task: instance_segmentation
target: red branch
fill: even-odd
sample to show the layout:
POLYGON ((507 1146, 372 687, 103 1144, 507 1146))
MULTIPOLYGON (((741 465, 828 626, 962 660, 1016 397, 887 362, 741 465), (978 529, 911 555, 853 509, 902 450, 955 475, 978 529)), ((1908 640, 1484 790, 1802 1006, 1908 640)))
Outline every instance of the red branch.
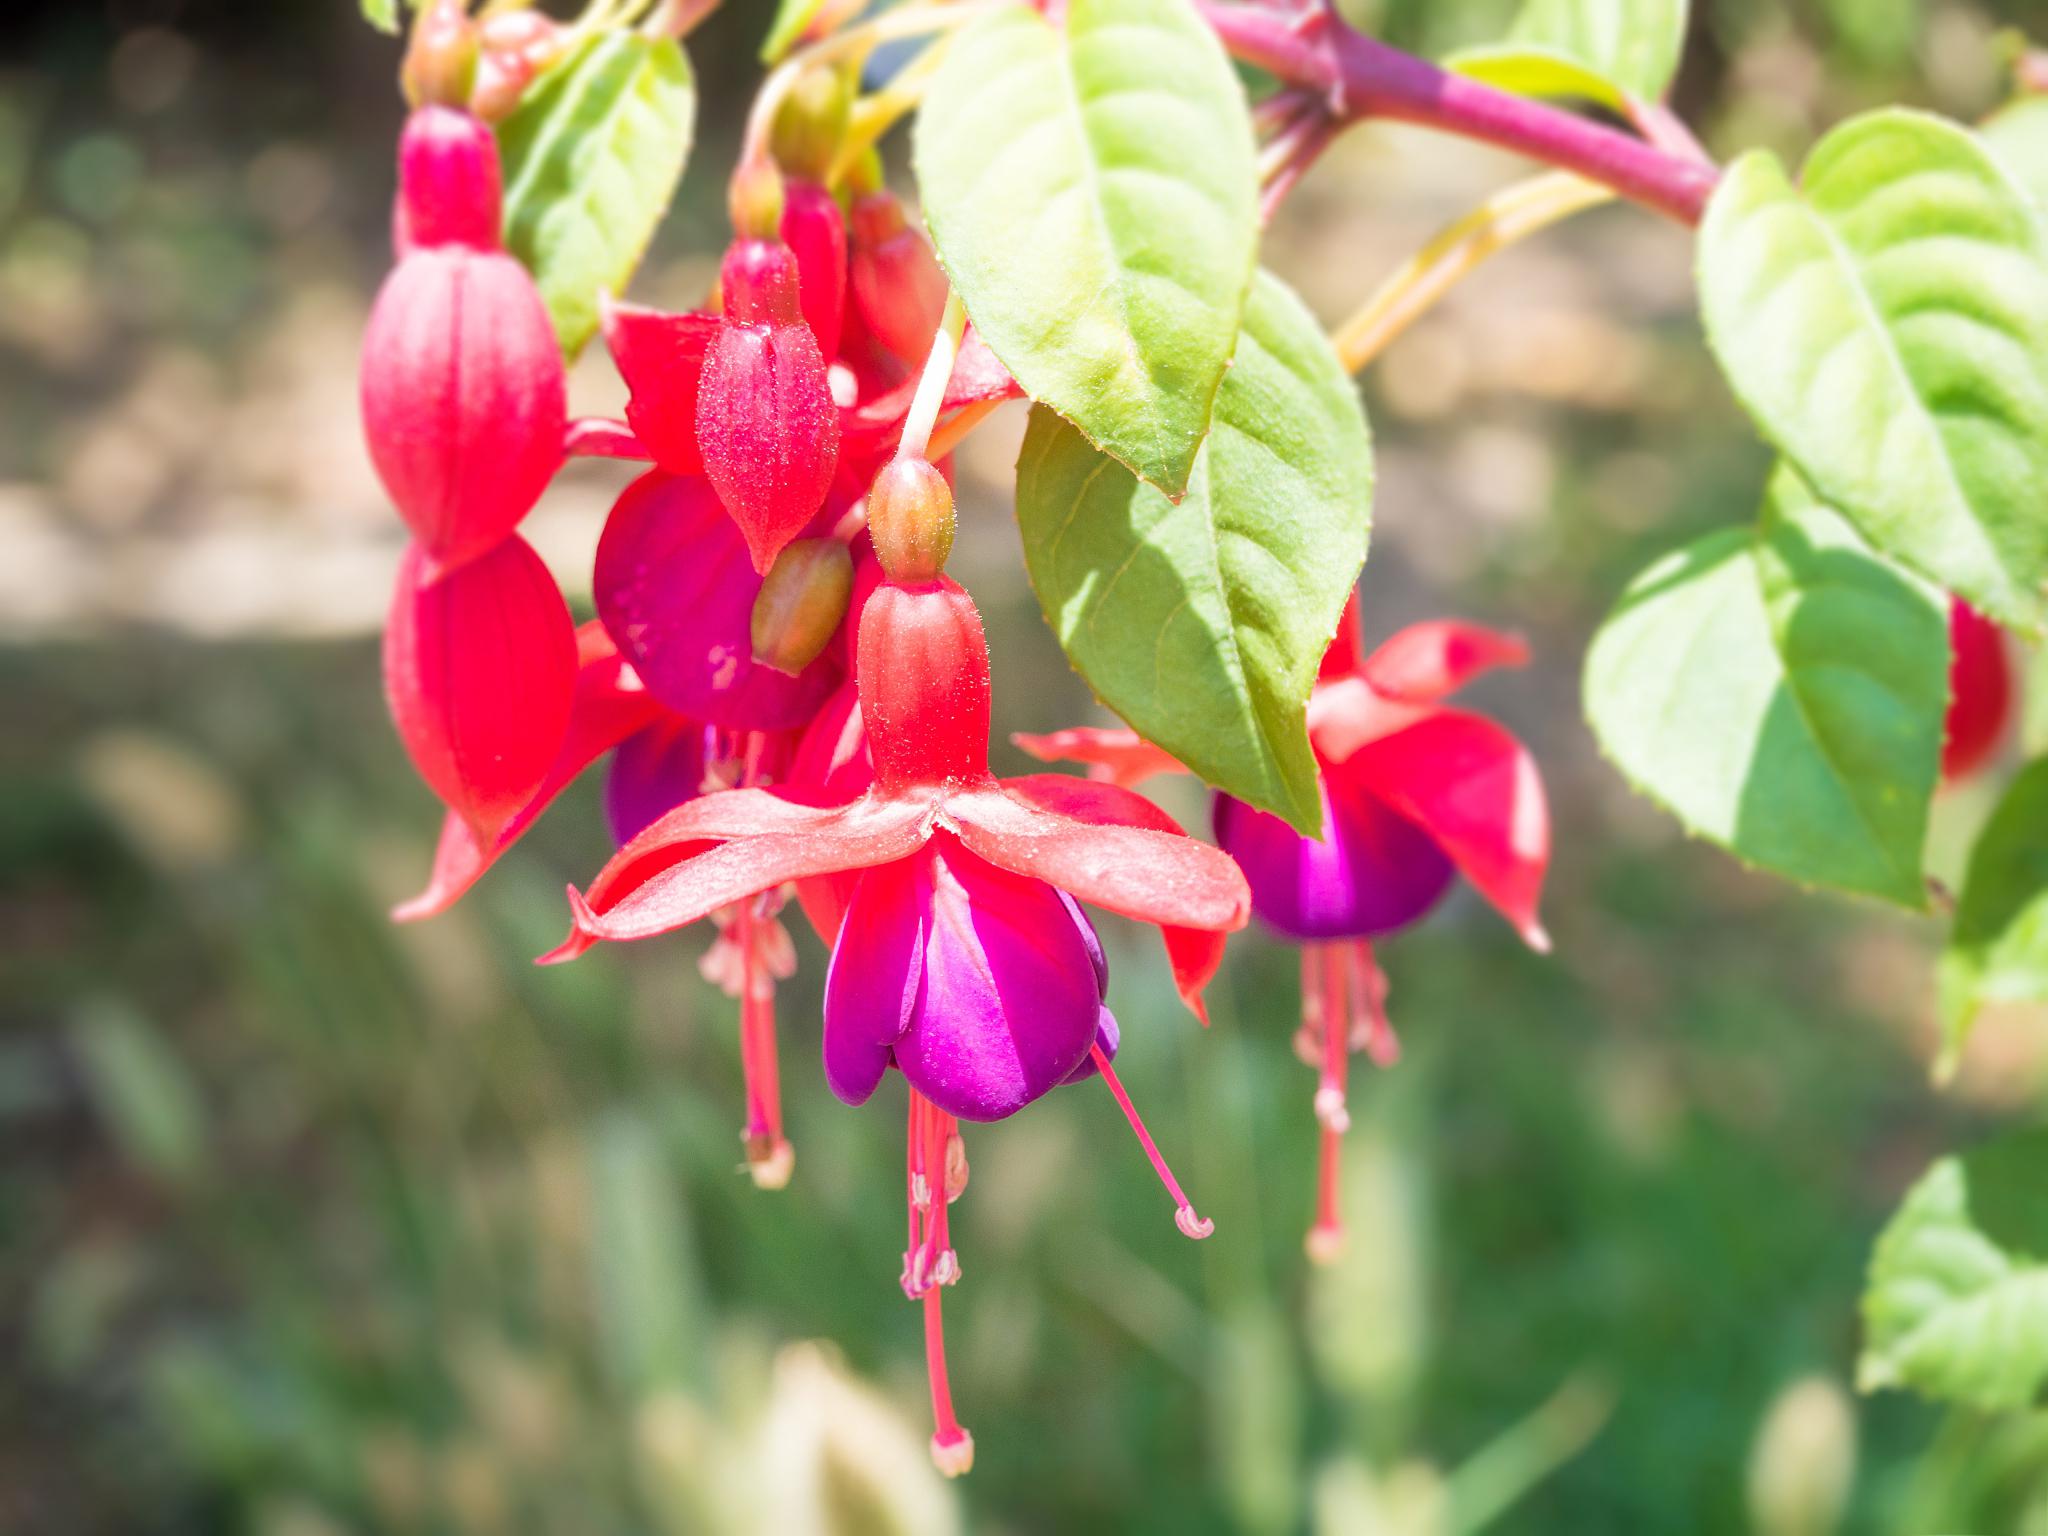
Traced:
POLYGON ((1687 155, 1674 154, 1619 131, 1456 74, 1365 36, 1325 9, 1294 15, 1255 6, 1198 0, 1203 14, 1231 54, 1272 74, 1286 86, 1316 95, 1338 123, 1377 118, 1415 123, 1499 146, 1588 178, 1688 226, 1696 226, 1719 176, 1716 168, 1687 155))

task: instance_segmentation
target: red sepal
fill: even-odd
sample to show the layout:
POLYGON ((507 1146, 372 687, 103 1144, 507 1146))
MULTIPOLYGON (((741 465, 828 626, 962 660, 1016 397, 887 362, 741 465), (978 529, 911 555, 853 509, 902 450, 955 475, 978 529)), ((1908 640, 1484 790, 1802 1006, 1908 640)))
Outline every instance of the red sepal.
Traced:
POLYGON ((1518 635, 1454 620, 1437 620, 1414 624, 1396 633, 1368 657, 1356 672, 1382 696, 1419 705, 1441 701, 1493 668, 1527 666, 1531 656, 1526 642, 1518 635))
POLYGON ((1960 599, 1952 599, 1949 630, 1951 643, 1950 702, 1945 718, 1941 770, 1944 781, 1950 782, 1970 776, 1997 752, 2010 722, 2014 692, 2011 659, 2002 629, 1960 599))
POLYGON ((979 616, 968 594, 944 577, 917 590, 883 584, 869 598, 860 616, 856 672, 861 710, 877 784, 885 793, 920 787, 949 787, 993 782, 987 766, 990 719, 990 681, 986 642, 979 616))
POLYGON ((636 436, 661 468, 675 475, 700 474, 704 464, 695 433, 700 384, 708 349, 724 323, 719 316, 705 312, 670 313, 607 300, 601 304, 606 344, 630 393, 626 414, 636 436))
POLYGON ((1090 779, 1130 789, 1156 776, 1188 773, 1187 769, 1168 753, 1126 728, 1102 728, 1080 727, 1039 735, 1024 733, 1012 734, 1012 743, 1041 762, 1071 761, 1088 766, 1090 779))
POLYGON ((410 545, 402 559, 385 632, 383 656, 387 701, 401 740, 424 781, 487 842, 539 791, 564 740, 577 679, 577 644, 572 619, 551 574, 525 541, 513 536, 485 555, 449 571, 438 566, 419 544, 410 545))
POLYGON ((445 819, 428 884, 419 895, 393 909, 391 916, 397 922, 419 921, 447 911, 538 819, 555 797, 597 758, 666 713, 643 688, 598 621, 590 621, 577 630, 580 666, 565 739, 541 787, 492 840, 483 840, 463 817, 451 811, 445 819))
POLYGON ((785 201, 780 230, 782 239, 794 254, 798 265, 801 314, 827 360, 836 357, 839 348, 848 281, 848 241, 846 225, 837 200, 820 185, 792 178, 784 184, 785 201))
POLYGON ((1546 797, 1533 756, 1505 728, 1488 719, 1460 711, 1440 710, 1370 742, 1344 762, 1324 768, 1333 794, 1360 787, 1427 832, 1487 900, 1500 911, 1532 947, 1546 951, 1550 944, 1537 915, 1550 849, 1550 828, 1546 797))
MULTIPOLYGON (((1150 801, 1118 786, 1057 774, 1040 774, 1002 780, 1003 790, 1035 807, 1086 823, 1132 827, 1182 837, 1187 836, 1173 818, 1150 801)), ((1226 943, 1223 931, 1158 923, 1178 991, 1184 1002, 1205 1026, 1209 1021, 1202 991, 1221 965, 1226 943)))

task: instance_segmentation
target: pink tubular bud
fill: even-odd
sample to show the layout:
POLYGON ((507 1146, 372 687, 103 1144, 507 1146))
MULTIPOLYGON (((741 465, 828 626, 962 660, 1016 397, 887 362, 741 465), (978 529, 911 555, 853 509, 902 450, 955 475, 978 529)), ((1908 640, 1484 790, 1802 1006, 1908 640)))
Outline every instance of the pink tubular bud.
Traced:
POLYGON ((426 106, 410 114, 399 147, 399 255, 420 249, 453 244, 483 251, 499 249, 502 205, 500 160, 495 138, 488 126, 470 113, 445 106, 426 106))
POLYGON ((853 583, 853 566, 848 548, 836 538, 798 540, 785 547, 766 576, 752 610, 750 632, 754 659, 788 676, 797 676, 826 649, 845 617, 853 583))
POLYGON ((528 273, 508 255, 447 246, 414 251, 386 278, 366 331, 361 378, 361 403, 367 440, 379 477, 419 541, 441 564, 452 565, 480 554, 507 536, 536 502, 561 461, 566 417, 564 365, 551 323, 528 273))
POLYGON ((848 277, 848 248, 845 222, 836 199, 819 184, 809 181, 788 182, 780 235, 795 257, 799 271, 800 308, 805 323, 811 328, 824 358, 836 358, 840 343, 848 277))
POLYGON ((708 350, 699 389, 696 429, 706 477, 745 536, 756 571, 765 574, 782 548, 799 534, 824 503, 838 462, 839 422, 825 363, 815 338, 800 317, 796 258, 780 243, 739 241, 726 258, 722 277, 726 319, 708 350))
POLYGON ((876 556, 890 580, 907 586, 929 583, 942 574, 954 541, 956 522, 953 494, 941 472, 925 458, 897 457, 883 467, 867 497, 867 523, 876 556))
POLYGON ((578 670, 577 638, 569 612, 550 573, 527 543, 512 536, 481 557, 453 569, 438 565, 421 545, 409 546, 400 567, 384 639, 384 674, 388 705, 400 738, 420 775, 443 801, 488 842, 541 786, 566 735, 578 670))
POLYGON ((916 590, 893 585, 879 586, 862 609, 858 628, 857 676, 860 705, 876 782, 884 789, 972 784, 986 780, 990 714, 989 667, 984 631, 973 602, 961 588, 944 579, 916 590))
POLYGON ((479 56, 479 38, 460 0, 434 0, 418 14, 401 74, 401 83, 408 101, 415 107, 431 105, 466 107, 475 83, 479 56))
POLYGON ((882 191, 860 197, 853 205, 853 247, 851 279, 855 301, 869 330, 882 345, 902 360, 914 363, 924 360, 943 314, 947 290, 946 279, 925 236, 906 222, 900 203, 892 194, 882 191))

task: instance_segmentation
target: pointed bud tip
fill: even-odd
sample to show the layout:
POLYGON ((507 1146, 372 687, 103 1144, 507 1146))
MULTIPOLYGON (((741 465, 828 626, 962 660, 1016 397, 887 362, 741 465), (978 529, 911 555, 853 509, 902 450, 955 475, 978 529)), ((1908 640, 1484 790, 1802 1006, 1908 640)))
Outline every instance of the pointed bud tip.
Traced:
POLYGON ((934 1434, 929 1445, 933 1462, 938 1471, 947 1478, 957 1478, 971 1471, 974 1460, 974 1442, 971 1434, 962 1427, 934 1434))
POLYGON ((1213 1220, 1200 1217, 1191 1205, 1182 1205, 1176 1209, 1175 1222, 1182 1234, 1192 1240, 1202 1240, 1213 1234, 1215 1227, 1213 1220))

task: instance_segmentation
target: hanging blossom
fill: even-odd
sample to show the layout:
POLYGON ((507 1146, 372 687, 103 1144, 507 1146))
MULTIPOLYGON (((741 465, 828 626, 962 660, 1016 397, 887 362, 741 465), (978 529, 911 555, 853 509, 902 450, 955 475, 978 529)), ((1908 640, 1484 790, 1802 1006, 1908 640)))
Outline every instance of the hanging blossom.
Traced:
POLYGON ((848 1104, 865 1103, 892 1067, 908 1082, 906 1293, 924 1304, 938 1465, 949 1473, 967 1470, 973 1441, 954 1415, 944 1355, 940 1294, 961 1272, 949 1235, 948 1207, 966 1186, 966 1153, 958 1122, 1001 1120, 1063 1083, 1102 1076, 1173 1198, 1178 1227, 1192 1238, 1210 1233, 1157 1151, 1115 1073, 1116 1023, 1104 1005, 1108 966, 1081 902, 1161 927, 1183 996, 1195 1002, 1222 958, 1223 935, 1247 922, 1252 896, 1231 858, 1180 833, 1149 801, 1114 786, 1046 776, 999 782, 988 770, 989 670, 981 621, 965 591, 942 577, 915 586, 879 585, 860 610, 855 693, 823 711, 811 734, 807 778, 784 789, 738 788, 704 796, 670 811, 627 844, 584 891, 569 890, 574 931, 544 962, 570 960, 599 942, 652 938, 801 881, 833 947, 824 1008, 824 1066, 830 1087, 848 1104))
MULTIPOLYGON (((1540 952, 1550 946, 1536 912, 1550 847, 1547 806, 1533 757, 1512 735, 1491 720, 1443 706, 1442 701, 1488 669, 1526 664, 1527 649, 1519 638, 1451 620, 1412 625, 1361 659, 1355 595, 1322 665, 1307 713, 1325 829, 1322 839, 1306 838, 1278 818, 1218 793, 1213 812, 1217 840, 1240 864, 1251 886, 1253 910, 1267 927, 1302 946, 1301 1019, 1296 1051, 1319 1073, 1314 1105, 1321 1128, 1316 1214, 1306 1242, 1310 1256, 1328 1262, 1342 1249, 1339 1155, 1348 1124, 1347 1085, 1350 1054, 1360 1049, 1383 1068, 1397 1061, 1400 1047, 1385 1010, 1386 986, 1372 943, 1420 920, 1439 902, 1460 872, 1540 952)), ((1173 758, 1128 730, 1077 729, 1018 739, 1019 746, 1045 760, 1085 761, 1103 782, 1130 787, 1155 775, 1187 771, 1173 758)))

